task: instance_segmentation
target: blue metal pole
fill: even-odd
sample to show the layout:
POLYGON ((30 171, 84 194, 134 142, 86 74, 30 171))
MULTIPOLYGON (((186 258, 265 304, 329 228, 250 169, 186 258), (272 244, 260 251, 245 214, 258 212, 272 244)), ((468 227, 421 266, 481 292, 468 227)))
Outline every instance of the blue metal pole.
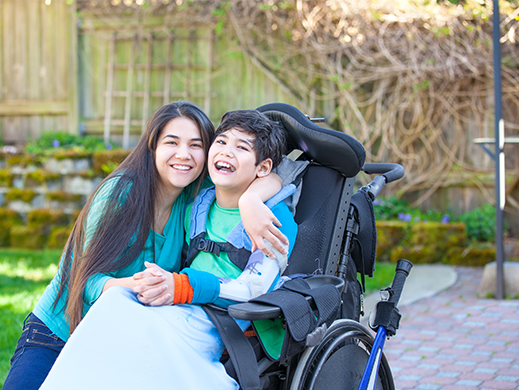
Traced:
POLYGON ((387 331, 384 326, 380 326, 377 331, 374 341, 363 376, 359 385, 358 390, 374 390, 376 386, 376 382, 378 374, 380 364, 382 357, 382 352, 385 342, 387 335, 387 331))
POLYGON ((505 192, 504 188, 505 180, 504 175, 505 171, 504 156, 504 125, 502 117, 502 101, 501 78, 500 26, 499 7, 499 0, 493 0, 493 49, 494 71, 494 93, 495 115, 495 165, 496 207, 496 234, 495 238, 496 244, 496 299, 504 299, 504 287, 503 264, 504 250, 503 237, 504 233, 503 224, 503 216, 505 204, 505 192))

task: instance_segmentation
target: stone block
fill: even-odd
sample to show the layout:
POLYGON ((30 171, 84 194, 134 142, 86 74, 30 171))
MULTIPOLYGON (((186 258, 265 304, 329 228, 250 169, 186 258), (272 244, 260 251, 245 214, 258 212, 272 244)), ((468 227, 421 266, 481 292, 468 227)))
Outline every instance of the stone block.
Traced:
POLYGON ((88 158, 72 159, 68 158, 64 159, 49 158, 43 164, 45 169, 53 172, 57 172, 62 174, 66 174, 73 173, 84 170, 88 170, 90 167, 90 161, 88 158))
POLYGON ((15 174, 12 181, 12 187, 15 188, 20 189, 24 189, 24 177, 23 175, 15 174))
POLYGON ((12 210, 18 213, 26 213, 32 210, 33 208, 30 203, 25 202, 21 200, 12 200, 8 202, 8 207, 12 210))
MULTIPOLYGON (((504 262, 503 265, 504 293, 506 297, 519 298, 519 263, 513 262, 504 262)), ((479 288, 479 292, 481 296, 485 297, 489 295, 496 296, 497 286, 496 261, 494 261, 485 265, 482 276, 479 288)))
POLYGON ((64 176, 64 191, 68 193, 73 194, 90 195, 93 191, 95 189, 94 184, 94 180, 80 176, 64 176))

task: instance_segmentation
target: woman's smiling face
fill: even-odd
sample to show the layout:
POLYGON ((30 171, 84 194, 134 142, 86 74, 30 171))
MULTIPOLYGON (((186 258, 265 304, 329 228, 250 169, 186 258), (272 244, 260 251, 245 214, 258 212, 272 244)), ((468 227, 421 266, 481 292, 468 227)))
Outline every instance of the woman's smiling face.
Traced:
POLYGON ((203 170, 206 159, 202 138, 197 124, 188 118, 178 117, 169 121, 164 128, 159 136, 155 153, 155 162, 161 183, 163 189, 169 193, 178 195, 187 186, 197 179, 203 170))

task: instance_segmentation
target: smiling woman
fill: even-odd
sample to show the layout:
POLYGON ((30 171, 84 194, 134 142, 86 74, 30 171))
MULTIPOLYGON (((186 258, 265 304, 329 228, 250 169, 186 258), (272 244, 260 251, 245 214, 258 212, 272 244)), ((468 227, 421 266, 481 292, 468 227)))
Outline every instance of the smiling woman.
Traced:
MULTIPOLYGON (((90 197, 76 222, 63 252, 58 270, 26 320, 11 362, 11 367, 3 389, 38 389, 41 385, 72 332, 102 293, 115 286, 127 287, 144 296, 151 305, 159 306, 168 303, 173 285, 170 281, 172 273, 180 271, 180 258, 184 240, 184 211, 205 181, 204 165, 208 150, 214 136, 214 126, 202 110, 190 102, 178 101, 161 107, 150 118, 146 130, 134 150, 98 187, 90 197), (135 277, 146 273, 146 263, 154 264, 165 270, 165 274, 150 274, 145 277, 135 277)), ((262 243, 265 238, 281 251, 286 238, 272 223, 278 220, 263 203, 281 188, 280 181, 275 179, 250 188, 254 196, 246 197, 244 212, 254 217, 243 221, 252 241, 262 243)))

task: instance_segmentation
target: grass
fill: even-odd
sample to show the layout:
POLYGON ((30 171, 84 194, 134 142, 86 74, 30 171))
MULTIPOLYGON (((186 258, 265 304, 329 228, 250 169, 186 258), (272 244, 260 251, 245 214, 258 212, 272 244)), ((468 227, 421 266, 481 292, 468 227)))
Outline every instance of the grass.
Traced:
MULTIPOLYGON (((23 325, 23 321, 27 314, 31 311, 57 270, 57 266, 61 252, 57 250, 34 251, 11 249, 0 249, 0 387, 5 380, 10 366, 9 361, 13 353, 23 325)), ((394 275, 395 265, 381 263, 376 265, 376 270, 374 278, 366 278, 366 293, 376 291, 391 284, 394 275)))
POLYGON ((10 366, 9 362, 21 332, 24 318, 30 312, 57 270, 57 266, 61 252, 57 250, 33 251, 28 250, 0 249, 0 386, 3 385, 10 366))
POLYGON ((396 264, 388 263, 375 263, 375 270, 373 278, 366 277, 365 280, 366 286, 366 290, 365 295, 374 292, 378 291, 383 288, 391 286, 391 284, 395 275, 396 264))

